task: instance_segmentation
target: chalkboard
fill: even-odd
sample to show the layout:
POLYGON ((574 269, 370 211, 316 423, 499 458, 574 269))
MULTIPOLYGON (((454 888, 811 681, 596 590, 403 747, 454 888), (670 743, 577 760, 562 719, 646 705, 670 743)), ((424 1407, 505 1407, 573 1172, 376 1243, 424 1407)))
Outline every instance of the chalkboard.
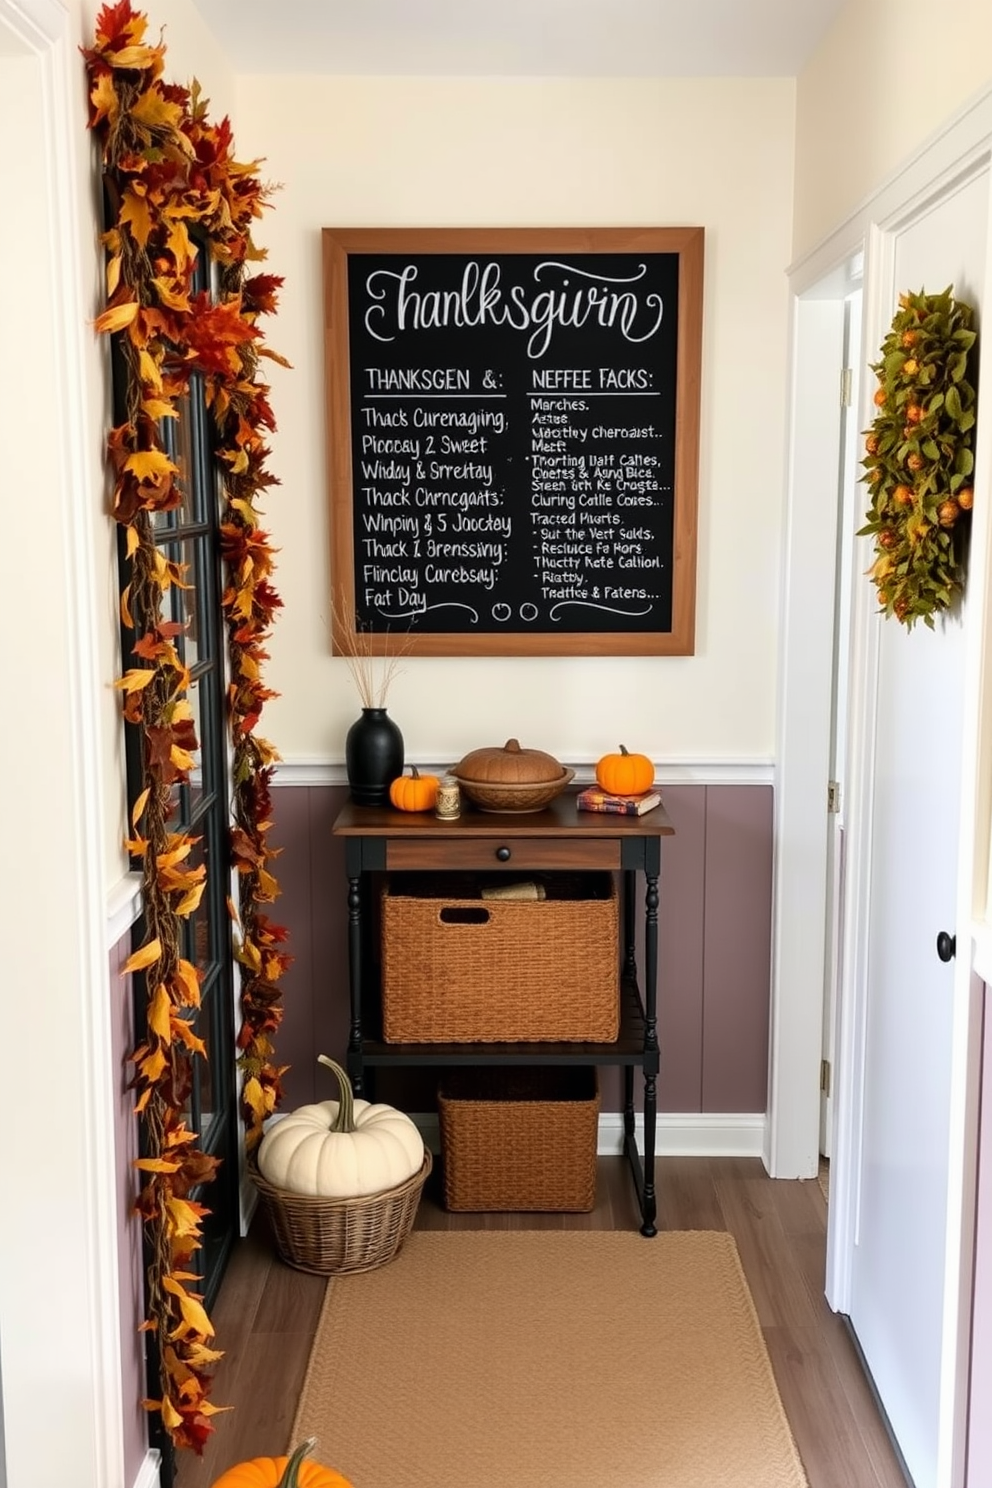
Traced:
POLYGON ((430 655, 689 654, 693 652, 703 250, 702 228, 575 230, 323 230, 328 458, 332 539, 333 649, 348 654, 360 631, 365 652, 385 655, 403 634, 403 651, 430 655))

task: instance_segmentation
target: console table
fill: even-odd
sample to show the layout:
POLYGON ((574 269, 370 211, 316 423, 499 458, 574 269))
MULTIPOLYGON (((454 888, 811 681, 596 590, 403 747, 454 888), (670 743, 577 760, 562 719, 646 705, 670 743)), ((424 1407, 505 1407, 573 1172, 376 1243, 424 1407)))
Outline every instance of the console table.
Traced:
POLYGON ((634 1181, 645 1236, 655 1236, 657 1207, 654 1174, 659 1056, 657 1025, 658 912, 662 838, 675 833, 663 805, 639 817, 577 811, 573 788, 536 813, 484 813, 467 805, 456 821, 439 820, 431 813, 402 813, 389 807, 344 806, 333 825, 334 834, 344 839, 348 893, 348 939, 351 1018, 347 1063, 356 1094, 364 1093, 366 1071, 378 1066, 584 1065, 621 1066, 624 1072, 624 1149, 634 1181), (545 1042, 537 1043, 401 1044, 384 1042, 373 1022, 379 1004, 371 895, 374 874, 405 872, 452 872, 612 871, 619 875, 621 891, 621 1009, 619 1037, 612 1043, 545 1042), (644 987, 639 987, 635 951, 638 871, 644 874, 644 987), (644 1152, 642 1161, 635 1134, 634 1070, 643 1075, 644 1152))

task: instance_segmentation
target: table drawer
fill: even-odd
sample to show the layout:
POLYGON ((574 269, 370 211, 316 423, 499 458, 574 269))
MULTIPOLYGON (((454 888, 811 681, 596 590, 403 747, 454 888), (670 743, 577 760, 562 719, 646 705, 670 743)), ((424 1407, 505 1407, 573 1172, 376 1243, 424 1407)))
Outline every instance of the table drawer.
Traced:
POLYGON ((440 869, 453 870, 490 870, 504 868, 514 870, 613 870, 621 867, 621 845, 619 839, 580 840, 515 838, 509 835, 505 838, 460 841, 455 839, 407 840, 390 839, 386 846, 386 869, 394 871, 440 869))

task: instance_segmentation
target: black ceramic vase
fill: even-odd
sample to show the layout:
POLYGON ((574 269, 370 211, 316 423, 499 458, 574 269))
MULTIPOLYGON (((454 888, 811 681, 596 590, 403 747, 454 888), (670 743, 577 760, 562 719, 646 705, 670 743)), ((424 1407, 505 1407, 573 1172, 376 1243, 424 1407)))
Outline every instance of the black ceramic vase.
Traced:
POLYGON ((345 749, 347 775, 352 799, 357 805, 372 806, 389 805, 389 784, 403 773, 404 747, 402 733, 383 707, 366 707, 347 733, 345 749))

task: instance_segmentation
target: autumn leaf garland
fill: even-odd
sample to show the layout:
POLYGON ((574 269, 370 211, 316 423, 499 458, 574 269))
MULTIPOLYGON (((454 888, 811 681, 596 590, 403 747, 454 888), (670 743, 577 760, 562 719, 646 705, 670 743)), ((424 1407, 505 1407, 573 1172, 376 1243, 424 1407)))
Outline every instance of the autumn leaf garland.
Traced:
POLYGON ((143 786, 133 808, 129 850, 142 863, 146 938, 124 969, 145 974, 148 993, 146 1032, 132 1055, 137 1109, 143 1120, 142 1184, 138 1205, 150 1243, 148 1329, 156 1333, 162 1396, 150 1402, 175 1446, 201 1450, 211 1430, 210 1369, 220 1356, 188 1263, 200 1246, 203 1209, 189 1194, 214 1176, 215 1160, 204 1155, 184 1121, 194 1059, 207 1054, 193 1027, 200 1000, 200 973, 181 953, 183 920, 199 905, 206 869, 195 861, 196 838, 170 828, 173 786, 188 781, 199 749, 188 691, 190 677, 176 644, 181 627, 162 616, 169 589, 184 584, 183 566, 168 559, 154 542, 153 517, 180 505, 179 472, 162 443, 163 421, 175 418, 193 373, 200 375, 214 422, 223 496, 221 531, 226 579, 222 601, 227 624, 234 817, 230 857, 239 877, 236 953, 240 965, 242 1022, 238 1037, 247 1146, 254 1146, 282 1093, 272 1040, 281 1018, 278 982, 288 963, 285 931, 262 910, 279 892, 271 868, 269 784, 276 751, 255 732, 265 702, 274 694, 264 686, 265 641, 280 600, 272 584, 272 548, 259 523, 256 500, 272 483, 265 435, 276 427, 259 367, 261 357, 283 360, 265 346, 257 319, 274 310, 281 278, 247 272, 262 257, 250 234, 270 195, 256 167, 236 161, 229 122, 212 125, 199 92, 162 81, 165 46, 146 44, 147 18, 125 0, 100 10, 93 47, 84 52, 88 72, 91 127, 100 143, 109 225, 102 239, 107 252, 107 301, 95 329, 114 338, 125 369, 124 419, 108 435, 114 515, 125 531, 128 574, 120 611, 133 638, 131 662, 119 680, 125 718, 139 731, 143 750, 143 786), (217 292, 213 297, 192 292, 199 241, 216 266, 217 292))
POLYGON ((976 395, 968 376, 971 351, 976 340, 971 309, 946 290, 942 294, 906 293, 900 296, 898 309, 873 369, 879 382, 873 398, 878 412, 865 438, 864 476, 871 492, 871 506, 859 534, 874 536, 876 556, 869 572, 877 589, 881 609, 911 629, 919 618, 932 629, 935 614, 949 607, 961 586, 961 535, 972 507, 974 458, 972 451, 976 395))

